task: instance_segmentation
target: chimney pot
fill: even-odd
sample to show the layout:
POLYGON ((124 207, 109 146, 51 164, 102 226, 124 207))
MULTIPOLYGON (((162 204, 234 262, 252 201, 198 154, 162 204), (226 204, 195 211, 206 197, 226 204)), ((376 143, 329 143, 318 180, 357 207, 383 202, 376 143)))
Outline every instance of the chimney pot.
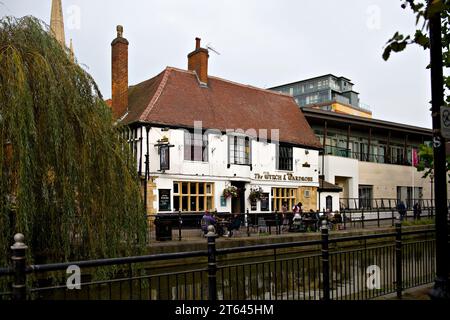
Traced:
POLYGON ((123 26, 121 25, 117 25, 116 29, 117 31, 117 37, 119 38, 123 37, 123 26))
POLYGON ((188 54, 188 70, 195 71, 197 75, 200 82, 204 84, 208 84, 208 62, 209 54, 207 49, 200 47, 200 43, 201 39, 196 36, 196 47, 194 51, 188 54))
POLYGON ((200 43, 201 39, 197 37, 195 38, 196 42, 196 50, 200 48, 200 43))

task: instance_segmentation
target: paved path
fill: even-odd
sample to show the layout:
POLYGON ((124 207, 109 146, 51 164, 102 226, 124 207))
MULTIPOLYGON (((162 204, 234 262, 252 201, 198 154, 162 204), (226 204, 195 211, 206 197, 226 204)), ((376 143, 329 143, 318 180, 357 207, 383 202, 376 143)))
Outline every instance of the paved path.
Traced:
MULTIPOLYGON (((429 284, 425 285, 409 289, 403 291, 402 299, 400 300, 431 300, 429 296, 428 295, 429 292, 433 286, 433 284, 429 284)), ((376 298, 376 299, 373 300, 399 300, 396 294, 394 293, 395 294, 391 294, 376 298)))

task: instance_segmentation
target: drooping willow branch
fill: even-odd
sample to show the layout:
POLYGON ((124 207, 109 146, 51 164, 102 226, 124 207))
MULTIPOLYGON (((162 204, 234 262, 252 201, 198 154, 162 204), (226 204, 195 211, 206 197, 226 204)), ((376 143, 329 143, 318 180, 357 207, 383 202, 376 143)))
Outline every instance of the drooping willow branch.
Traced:
POLYGON ((8 264, 8 249, 14 232, 24 233, 32 256, 35 260, 55 261, 118 256, 126 254, 135 254, 146 245, 147 226, 136 171, 132 164, 126 162, 128 150, 119 139, 119 134, 114 126, 111 112, 104 102, 94 80, 78 65, 71 61, 68 50, 63 48, 48 32, 48 27, 34 17, 26 17, 18 19, 8 17, 0 20, 0 265, 8 264), (12 226, 11 215, 15 221, 12 226))

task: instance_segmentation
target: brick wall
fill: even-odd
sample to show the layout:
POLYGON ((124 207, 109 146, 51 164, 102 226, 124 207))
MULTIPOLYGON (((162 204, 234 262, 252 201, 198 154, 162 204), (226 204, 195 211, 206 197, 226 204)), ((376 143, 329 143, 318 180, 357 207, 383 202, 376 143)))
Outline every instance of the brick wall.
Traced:
POLYGON ((112 106, 113 114, 116 119, 121 117, 126 111, 128 106, 128 41, 124 38, 118 37, 111 43, 112 49, 112 106))

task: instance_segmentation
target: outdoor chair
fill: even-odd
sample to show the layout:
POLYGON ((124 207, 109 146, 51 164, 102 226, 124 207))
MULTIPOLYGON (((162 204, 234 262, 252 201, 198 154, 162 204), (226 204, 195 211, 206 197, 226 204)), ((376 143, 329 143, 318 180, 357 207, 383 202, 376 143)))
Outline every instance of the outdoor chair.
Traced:
POLYGON ((203 217, 201 220, 201 234, 203 237, 207 234, 208 230, 208 227, 210 223, 205 219, 203 217))
POLYGON ((257 226, 258 230, 258 233, 267 232, 268 228, 266 222, 264 218, 258 218, 258 222, 257 226))

